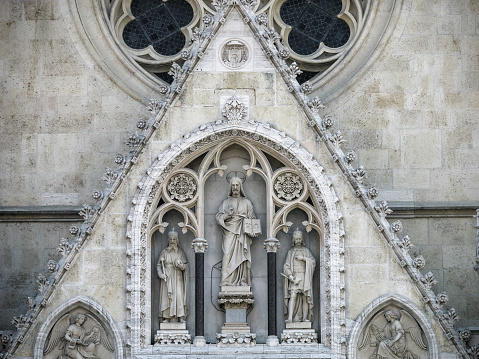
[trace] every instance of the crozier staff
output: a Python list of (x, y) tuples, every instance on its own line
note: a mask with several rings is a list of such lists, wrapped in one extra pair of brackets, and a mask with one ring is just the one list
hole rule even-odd
[(216, 216), (217, 223), (221, 226), (223, 234), (222, 239), (223, 259), (221, 277), (221, 285), (238, 286), (242, 286), (251, 285), (250, 271), (251, 265), (251, 254), (250, 250), (251, 240), (250, 236), (245, 233), (244, 228), (244, 220), (256, 218), (251, 200), (247, 199), (242, 184), (242, 180), (238, 177), (232, 177), (230, 181), (230, 186), (228, 196), (222, 203)]

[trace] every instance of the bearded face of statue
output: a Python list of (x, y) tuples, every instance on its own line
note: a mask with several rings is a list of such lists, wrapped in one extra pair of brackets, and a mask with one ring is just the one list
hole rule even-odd
[(175, 233), (171, 233), (170, 235), (169, 233), (168, 240), (169, 246), (172, 247), (177, 248), (178, 246), (178, 235)]
[(231, 180), (231, 192), (233, 197), (240, 197), (240, 194), (241, 184), (240, 180), (235, 178)]

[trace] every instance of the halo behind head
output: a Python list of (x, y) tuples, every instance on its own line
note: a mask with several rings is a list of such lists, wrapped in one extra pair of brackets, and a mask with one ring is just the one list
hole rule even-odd
[(232, 171), (228, 173), (226, 177), (227, 182), (230, 183), (233, 178), (239, 178), (243, 184), (246, 180), (246, 175), (244, 172), (240, 171)]

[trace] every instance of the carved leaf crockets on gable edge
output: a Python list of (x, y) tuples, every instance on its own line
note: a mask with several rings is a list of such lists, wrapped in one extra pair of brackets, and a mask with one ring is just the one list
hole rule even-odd
[[(54, 276), (54, 281), (48, 284), (37, 298), (27, 317), (34, 320), (38, 315), (48, 304), (48, 300), (58, 288), (58, 284), (78, 257), (78, 253), (94, 230), (96, 224), (122, 184), (132, 168), (138, 161), (150, 139), (160, 125), (169, 109), (182, 91), (191, 72), (203, 55), (210, 41), (221, 25), (232, 8), (236, 7), (244, 17), (245, 21), (283, 79), (286, 87), (295, 99), (311, 127), (321, 141), (326, 151), (342, 173), (370, 217), (393, 254), (410, 277), (413, 284), (421, 295), (424, 301), (432, 310), (438, 322), (451, 342), (463, 357), (467, 355), (462, 344), (448, 322), (444, 318), (444, 314), (436, 304), (435, 296), (430, 287), (433, 280), (428, 274), (424, 276), (412, 263), (410, 256), (401, 249), (396, 229), (401, 226), (391, 226), (386, 219), (375, 211), (376, 204), (372, 193), (377, 191), (367, 191), (359, 180), (364, 175), (358, 176), (352, 171), (349, 157), (343, 153), (337, 141), (329, 141), (335, 137), (327, 131), (328, 126), (322, 123), (321, 118), (315, 109), (308, 106), (309, 102), (307, 86), (299, 86), (295, 78), (288, 75), (287, 66), (278, 49), (263, 36), (264, 32), (258, 25), (252, 12), (240, 3), (229, 3), (208, 28), (203, 41), (197, 43), (191, 52), (192, 56), (186, 61), (181, 69), (175, 68), (176, 78), (172, 85), (165, 91), (166, 97), (160, 102), (152, 100), (151, 115), (146, 125), (142, 125), (143, 135), (142, 140), (135, 145), (126, 156), (121, 155), (117, 156), (117, 163), (120, 167), (117, 176), (110, 176), (109, 185), (95, 206), (91, 207), (86, 205), (83, 211), (85, 221), (77, 237), (71, 252), (60, 263)], [(33, 328), (30, 321), (18, 332), (14, 343), (9, 351), (10, 356), (16, 350)], [(203, 125), (201, 131), (211, 131), (211, 125)], [(129, 232), (126, 239), (130, 240), (133, 233)], [(340, 247), (337, 252), (344, 255), (344, 248), (342, 253)], [(339, 348), (334, 348), (338, 353), (343, 351)], [(267, 125), (261, 125), (264, 129), (268, 131)], [(344, 231), (340, 237), (344, 239)], [(174, 152), (172, 146), (170, 152)], [(145, 185), (141, 182), (140, 187)], [(338, 202), (336, 197), (334, 203)]]

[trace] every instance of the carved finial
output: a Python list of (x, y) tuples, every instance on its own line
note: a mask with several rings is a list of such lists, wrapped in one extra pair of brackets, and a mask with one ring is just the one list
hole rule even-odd
[(363, 166), (361, 166), (355, 170), (351, 171), (352, 176), (360, 183), (362, 183), (363, 179), (366, 178), (367, 178), (367, 174)]
[(92, 207), (84, 203), (83, 208), (78, 214), (81, 216), (82, 216), (85, 221), (89, 221), (92, 217), (94, 215), (95, 211)]
[(221, 11), (228, 5), (229, 1), (227, 0), (213, 0), (212, 4), (215, 8), (217, 12), (219, 12)]
[(342, 143), (346, 142), (343, 137), (340, 131), (338, 131), (331, 136), (329, 137), (329, 141), (338, 149), (340, 148)]
[(41, 274), (38, 274), (37, 281), (38, 289), (39, 293), (43, 295), (45, 291), (49, 284), (49, 282), (46, 277)]
[(162, 106), (162, 104), (155, 99), (150, 99), (150, 102), (148, 106), (147, 105), (147, 109), (153, 116), (158, 114)]
[(443, 317), (448, 323), (450, 327), (453, 327), (455, 322), (459, 320), (460, 318), (456, 313), (454, 308), (450, 308), (443, 316)]
[[(206, 38), (207, 36), (206, 32), (197, 27), (193, 30), (192, 36), (192, 40), (196, 42), (197, 44), (197, 46), (202, 46), (201, 45)], [(171, 74), (169, 73), (171, 75), (175, 78), (175, 76), (172, 72)], [(176, 75), (179, 79), (179, 72), (178, 75)], [(177, 71), (178, 71), (178, 69), (174, 70)], [(179, 65), (177, 65), (178, 67), (179, 69)], [(172, 70), (169, 71), (173, 71), (173, 68)], [(183, 73), (182, 71), (181, 74)]]
[[(173, 81), (176, 82), (180, 79), (184, 72), (180, 65), (179, 65), (175, 62), (174, 61), (169, 71), (168, 72), (169, 75), (173, 77)], [(201, 36), (200, 31), (198, 28), (195, 28), (195, 30), (193, 34), (193, 39), (195, 39), (195, 35), (197, 37)], [(195, 33), (196, 31), (196, 35)]]
[(21, 315), (13, 318), (11, 323), (15, 325), (17, 329), (17, 331), (20, 331), (26, 325), (32, 322), (32, 318), (31, 317), (27, 317), (23, 315)]
[(374, 207), (375, 209), (378, 213), (380, 217), (385, 218), (387, 215), (392, 213), (393, 212), (391, 209), (390, 210), (386, 201), (382, 201), (379, 206)]
[(291, 79), (296, 79), (296, 77), (302, 73), (302, 72), (296, 62), (294, 62), (288, 66), (290, 67), (285, 68), (287, 73)]
[(130, 133), (128, 138), (125, 144), (129, 146), (130, 150), (131, 151), (135, 151), (137, 148), (145, 143), (145, 136), (136, 134)]
[(427, 289), (431, 289), (432, 286), (438, 283), (436, 279), (434, 277), (432, 273), (433, 272), (428, 272), (427, 274), (422, 277), (421, 278), (420, 280), (424, 285)]
[(118, 173), (114, 171), (109, 168), (108, 167), (102, 177), (102, 180), (106, 182), (109, 186), (110, 185), (118, 178)]
[(317, 96), (308, 102), (308, 106), (314, 114), (317, 114), (321, 108), (322, 109), (325, 108), (325, 107)]
[(59, 246), (57, 249), (57, 251), (61, 253), (63, 257), (67, 257), (70, 252), (73, 246), (73, 245), (68, 242), (65, 238), (62, 238), (60, 242)]
[(397, 244), (402, 250), (404, 254), (407, 254), (410, 248), (415, 247), (412, 243), (409, 237), (409, 236), (406, 235), (405, 237), (399, 240), (398, 240)]

